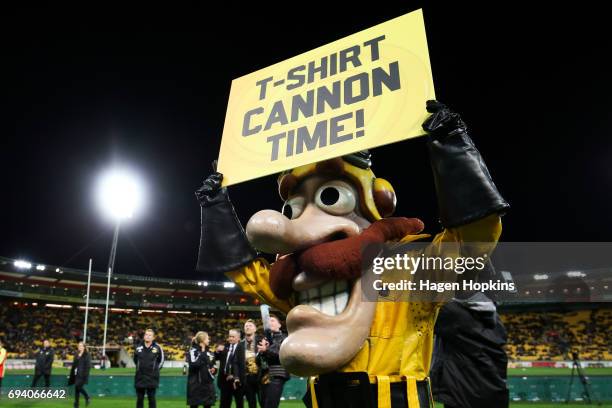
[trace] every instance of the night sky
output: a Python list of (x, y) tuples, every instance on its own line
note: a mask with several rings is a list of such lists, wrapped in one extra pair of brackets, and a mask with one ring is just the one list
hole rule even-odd
[[(97, 174), (113, 163), (128, 164), (146, 179), (149, 192), (146, 210), (122, 226), (115, 272), (172, 277), (203, 278), (194, 272), (199, 234), (199, 207), (192, 193), (211, 170), (210, 163), (218, 154), (231, 80), (419, 8), (416, 2), (382, 9), (376, 1), (370, 8), (354, 4), (334, 11), (302, 3), (302, 9), (243, 8), (232, 2), (225, 13), (203, 6), (179, 6), (167, 1), (167, 7), (156, 8), (150, 4), (111, 7), (104, 3), (86, 8), (33, 7), (3, 10), (3, 95), (0, 175), (2, 184), (0, 221), (0, 256), (85, 269), (91, 256), (96, 270), (105, 270), (112, 237), (112, 224), (100, 215), (93, 198)], [(612, 139), (610, 24), (602, 10), (574, 8), (535, 10), (513, 3), (503, 3), (510, 8), (423, 8), (437, 97), (461, 113), (498, 186), (513, 208), (504, 219), (504, 241), (611, 241)], [(437, 232), (435, 194), (423, 137), (373, 150), (373, 171), (392, 182), (398, 195), (397, 215), (423, 218), (429, 232)], [(243, 223), (258, 209), (282, 207), (273, 176), (231, 187), (230, 194)]]

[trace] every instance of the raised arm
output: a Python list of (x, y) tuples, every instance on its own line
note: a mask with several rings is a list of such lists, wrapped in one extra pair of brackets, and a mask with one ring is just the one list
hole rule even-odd
[(428, 145), (436, 190), (440, 215), (440, 220), (445, 229), (450, 229), (463, 226), (485, 218), (491, 215), (501, 215), (510, 207), (503, 198), (495, 185), (480, 153), (475, 146), (468, 133), (467, 127), (459, 115), (438, 101), (427, 101), (427, 110), (433, 114), (424, 122), (423, 127), (429, 134)]
[[(436, 101), (427, 101), (427, 110), (432, 114), (424, 123), (422, 128), (428, 132), (428, 146), (438, 202), (440, 222), (445, 230), (435, 236), (432, 244), (427, 250), (430, 255), (459, 256), (476, 256), (489, 255), (493, 251), (501, 234), (501, 217), (510, 207), (499, 192), (481, 155), (475, 146), (461, 117), (443, 104)], [(473, 278), (473, 273), (456, 274), (452, 271), (435, 271), (427, 276), (438, 281), (455, 281)], [(432, 299), (442, 302), (449, 299), (452, 293), (446, 291), (442, 294), (432, 294)], [(457, 245), (442, 245), (445, 243), (456, 243)], [(471, 242), (475, 245), (462, 245)]]
[(248, 264), (256, 258), (257, 254), (250, 244), (231, 202), (226, 188), (221, 187), (222, 173), (215, 172), (204, 180), (203, 184), (195, 193), (201, 207), (201, 231), (197, 270), (206, 274), (212, 274), (225, 273), (239, 268)]
[(274, 294), (269, 285), (269, 264), (264, 258), (257, 258), (257, 251), (252, 247), (238, 218), (231, 202), (226, 188), (221, 187), (223, 175), (217, 172), (207, 177), (200, 188), (195, 193), (201, 208), (201, 233), (198, 260), (196, 269), (208, 276), (223, 273), (237, 284), (246, 293), (285, 312), (289, 311), (290, 307), (287, 301), (278, 299)]

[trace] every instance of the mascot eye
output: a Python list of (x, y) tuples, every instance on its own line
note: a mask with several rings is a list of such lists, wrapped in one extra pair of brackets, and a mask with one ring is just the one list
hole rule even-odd
[(342, 181), (336, 180), (324, 184), (320, 187), (315, 194), (315, 202), (320, 208), (329, 213), (336, 215), (344, 215), (350, 213), (355, 209), (356, 201), (354, 190), (346, 183)]
[(304, 197), (297, 196), (287, 200), (283, 206), (282, 211), (283, 215), (290, 219), (294, 219), (300, 216), (304, 208)]

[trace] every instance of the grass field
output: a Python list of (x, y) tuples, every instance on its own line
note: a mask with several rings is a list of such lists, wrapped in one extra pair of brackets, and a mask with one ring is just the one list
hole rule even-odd
[[(534, 368), (522, 368), (508, 369), (508, 375), (513, 376), (569, 376), (571, 372), (570, 369), (542, 367)], [(90, 374), (95, 375), (132, 376), (134, 373), (133, 369), (125, 368), (113, 368), (105, 370), (92, 370)], [(602, 375), (612, 376), (612, 368), (588, 368), (584, 369), (585, 375), (594, 376), (604, 376)], [(182, 375), (182, 368), (166, 368), (161, 370), (161, 375), (169, 376)], [(9, 370), (6, 375), (16, 374), (25, 375), (27, 374), (32, 375), (34, 370)], [(69, 369), (65, 368), (53, 368), (53, 375), (69, 375)]]
[[(72, 395), (63, 400), (44, 400), (40, 401), (30, 400), (9, 400), (5, 394), (0, 401), (0, 408), (72, 408)], [(557, 377), (570, 375), (570, 369), (561, 369), (542, 367), (543, 368), (509, 369), (509, 375), (516, 377)], [(110, 397), (94, 396), (90, 408), (135, 408), (135, 397)], [(585, 407), (583, 403), (566, 404), (562, 403), (527, 403), (523, 402), (511, 404), (511, 408), (529, 407), (545, 408), (560, 407), (572, 408)], [(171, 408), (186, 407), (185, 399), (181, 397), (164, 397), (158, 399), (158, 408)], [(105, 370), (92, 370), (92, 376), (133, 376), (133, 369), (114, 368)], [(612, 368), (592, 368), (584, 370), (586, 374), (593, 377), (600, 376), (612, 376)], [(182, 376), (182, 368), (167, 368), (162, 370), (162, 374), (168, 376)], [(288, 401), (281, 403), (280, 408), (292, 408), (303, 407), (302, 401)], [(29, 375), (33, 374), (32, 370), (12, 370), (7, 372), (7, 377), (13, 375)], [(68, 375), (68, 369), (62, 368), (54, 368), (53, 375)], [(612, 402), (599, 406), (612, 408)], [(599, 380), (606, 382), (605, 377)], [(440, 404), (435, 408), (443, 408)], [(8, 391), (4, 387), (4, 392)]]
[[(60, 401), (47, 401), (35, 402), (30, 400), (14, 401), (4, 399), (0, 401), (1, 408), (39, 408), (68, 408), (72, 407), (72, 400), (69, 399)], [(136, 405), (134, 399), (118, 398), (109, 397), (92, 400), (90, 408), (132, 408)], [(586, 404), (530, 404), (520, 403), (518, 404), (511, 404), (511, 408), (531, 407), (536, 408), (552, 408), (561, 406), (567, 408), (583, 408)], [(174, 399), (167, 398), (158, 400), (158, 408), (186, 408), (185, 399)], [(290, 402), (282, 402), (279, 408), (292, 408), (305, 407), (300, 401), (292, 401)], [(612, 405), (603, 405), (599, 406), (610, 408)], [(442, 405), (436, 405), (436, 408), (442, 408)]]
[[(534, 367), (536, 368), (513, 368), (508, 369), (508, 375), (511, 376), (569, 376), (571, 373), (571, 369), (567, 368)], [(583, 370), (586, 376), (612, 376), (612, 368), (587, 368)]]

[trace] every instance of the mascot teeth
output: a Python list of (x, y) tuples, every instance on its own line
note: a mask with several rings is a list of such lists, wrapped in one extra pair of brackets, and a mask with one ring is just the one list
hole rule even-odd
[(308, 305), (327, 315), (335, 316), (343, 312), (348, 303), (349, 297), (349, 286), (347, 280), (341, 281), (331, 281), (326, 283), (321, 286), (298, 292), (299, 302), (302, 304)]

